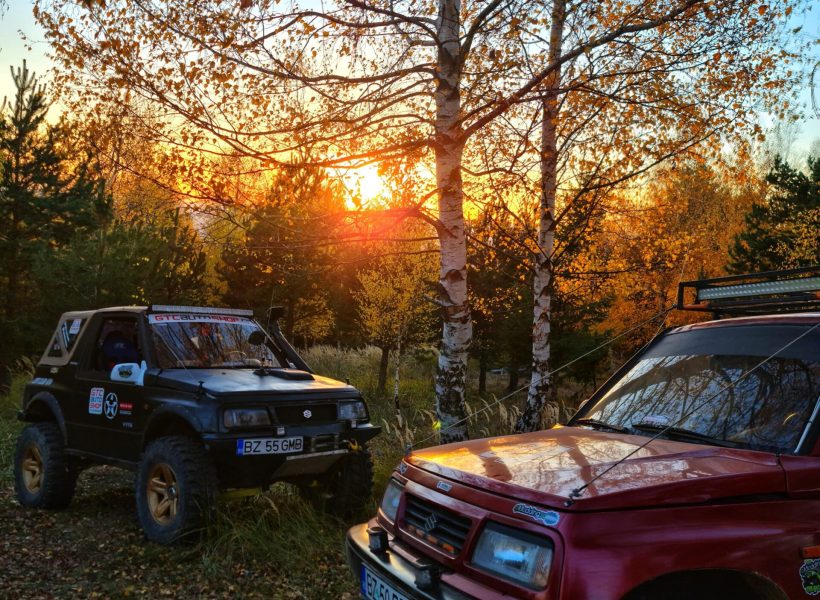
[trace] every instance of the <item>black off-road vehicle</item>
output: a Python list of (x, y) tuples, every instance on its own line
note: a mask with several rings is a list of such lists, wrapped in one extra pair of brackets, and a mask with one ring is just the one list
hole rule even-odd
[(353, 386), (313, 374), (279, 330), (275, 318), (268, 334), (253, 318), (252, 311), (157, 305), (150, 307), (118, 307), (64, 314), (24, 393), (19, 419), (30, 423), (19, 436), (15, 458), (15, 487), (19, 502), (27, 507), (64, 508), (72, 498), (79, 471), (93, 464), (112, 464), (136, 471), (136, 504), (140, 523), (148, 539), (165, 544), (200, 529), (211, 510), (220, 489), (265, 487), (278, 480), (297, 484), (313, 502), (326, 504), (338, 513), (352, 513), (368, 503), (372, 485), (372, 463), (365, 444), (381, 430), (371, 424), (363, 396)]

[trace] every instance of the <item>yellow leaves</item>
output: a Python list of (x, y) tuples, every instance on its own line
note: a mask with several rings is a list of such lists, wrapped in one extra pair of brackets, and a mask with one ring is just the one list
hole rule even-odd
[(768, 5), (765, 5), (765, 4), (758, 7), (758, 14), (761, 16), (765, 15), (768, 9)]

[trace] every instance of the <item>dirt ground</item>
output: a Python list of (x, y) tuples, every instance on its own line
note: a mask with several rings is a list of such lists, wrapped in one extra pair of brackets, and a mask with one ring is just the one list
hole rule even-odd
[[(148, 543), (143, 538), (136, 521), (131, 473), (110, 467), (96, 467), (81, 474), (76, 495), (68, 509), (61, 511), (42, 511), (21, 508), (15, 501), (11, 481), (0, 478), (0, 598), (21, 599), (154, 597), (183, 598), (275, 598), (292, 599), (355, 598), (355, 583), (344, 561), (341, 545), (320, 559), (309, 557), (310, 564), (303, 564), (302, 569), (283, 569), (283, 564), (299, 564), (299, 557), (289, 556), (283, 562), (281, 553), (289, 551), (273, 541), (269, 552), (281, 554), (270, 562), (257, 558), (237, 559), (241, 552), (220, 552), (219, 548), (231, 549), (232, 538), (238, 546), (247, 542), (223, 532), (216, 545), (208, 541), (168, 548)], [(265, 511), (265, 506), (253, 506), (252, 511)]]

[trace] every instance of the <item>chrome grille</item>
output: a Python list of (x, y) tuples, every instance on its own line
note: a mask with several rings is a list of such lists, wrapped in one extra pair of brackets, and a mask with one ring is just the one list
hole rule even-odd
[(412, 536), (431, 544), (453, 556), (458, 555), (462, 550), (471, 526), (471, 520), (442, 507), (407, 493), (404, 517), (404, 529)]

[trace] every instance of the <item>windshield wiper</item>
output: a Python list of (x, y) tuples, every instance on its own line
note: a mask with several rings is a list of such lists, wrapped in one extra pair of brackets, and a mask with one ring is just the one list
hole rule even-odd
[(663, 435), (673, 439), (684, 441), (701, 442), (707, 444), (731, 448), (737, 448), (743, 446), (740, 443), (722, 439), (715, 438), (696, 431), (678, 427), (671, 427), (649, 422), (633, 422), (632, 427), (637, 430), (654, 433), (663, 432)]
[(588, 418), (582, 418), (575, 421), (574, 425), (579, 425), (588, 426), (598, 430), (608, 430), (620, 433), (629, 433), (627, 429), (623, 427), (607, 423), (596, 419)]

